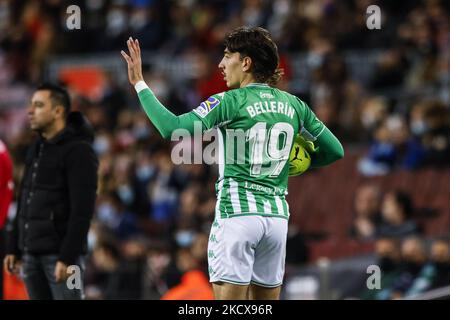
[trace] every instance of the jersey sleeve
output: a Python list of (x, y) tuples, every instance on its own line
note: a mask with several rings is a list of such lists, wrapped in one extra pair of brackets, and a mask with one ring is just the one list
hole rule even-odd
[(210, 96), (207, 100), (202, 102), (199, 106), (192, 111), (203, 123), (206, 128), (209, 129), (222, 126), (232, 121), (236, 115), (237, 111), (236, 104), (230, 92), (224, 92)]
[[(175, 115), (162, 105), (149, 88), (147, 87), (137, 93), (142, 106), (147, 116), (160, 133), (163, 138), (169, 139), (175, 130), (180, 129), (188, 130), (191, 134), (195, 132), (195, 123), (198, 122), (198, 118), (192, 111), (178, 116)], [(202, 131), (207, 130), (202, 124)]]
[(301, 105), (300, 121), (301, 125), (300, 133), (306, 140), (313, 141), (316, 147), (318, 147), (318, 152), (310, 154), (312, 160), (311, 167), (316, 168), (328, 165), (344, 157), (344, 150), (342, 145), (336, 137), (325, 125), (322, 121), (321, 122), (306, 103), (298, 99)]

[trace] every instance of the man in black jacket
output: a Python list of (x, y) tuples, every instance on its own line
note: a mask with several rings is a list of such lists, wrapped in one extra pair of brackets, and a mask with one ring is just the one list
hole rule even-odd
[(70, 99), (66, 90), (54, 85), (42, 85), (35, 91), (28, 109), (28, 117), (31, 128), (39, 134), (39, 138), (28, 150), (24, 174), (21, 182), (17, 214), (8, 232), (7, 254), (4, 260), (4, 266), (8, 272), (16, 272), (22, 263), (24, 280), (30, 299), (82, 299), (81, 277), (73, 278), (69, 273), (74, 272), (75, 277), (83, 274), (83, 264), (82, 260), (87, 248), (87, 235), (94, 210), (96, 196), (98, 160), (91, 145), (93, 140), (93, 130), (80, 112), (70, 112)]

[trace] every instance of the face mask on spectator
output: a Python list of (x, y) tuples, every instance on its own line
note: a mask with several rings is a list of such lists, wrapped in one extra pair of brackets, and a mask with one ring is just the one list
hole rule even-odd
[(321, 66), (322, 66), (324, 60), (324, 56), (321, 54), (313, 52), (312, 52), (308, 55), (307, 60), (307, 61), (310, 67), (314, 69), (314, 68), (318, 68)]
[(109, 151), (110, 147), (108, 139), (107, 139), (103, 137), (98, 137), (94, 140), (93, 147), (94, 149), (97, 154), (97, 155), (101, 155)]
[(117, 227), (120, 222), (120, 218), (118, 216), (118, 212), (116, 208), (112, 205), (108, 203), (104, 203), (99, 206), (97, 210), (97, 214), (98, 220), (107, 225), (108, 227), (113, 228)]
[(122, 185), (121, 187), (120, 185), (117, 191), (118, 194), (123, 203), (128, 204), (130, 204), (134, 199), (134, 193), (132, 189), (127, 185)]
[(193, 241), (194, 235), (193, 231), (187, 230), (176, 232), (175, 239), (177, 243), (180, 247), (187, 247), (191, 245)]
[(89, 251), (92, 251), (95, 247), (97, 243), (97, 234), (91, 230), (88, 233), (87, 243)]
[(108, 12), (107, 17), (107, 29), (111, 35), (115, 36), (118, 35), (124, 31), (127, 25), (127, 17), (124, 11), (120, 9), (113, 9)]
[(410, 127), (413, 134), (418, 136), (421, 135), (427, 131), (427, 127), (426, 123), (422, 120), (413, 120)]
[(136, 171), (136, 175), (139, 181), (146, 181), (150, 179), (154, 174), (155, 173), (155, 169), (153, 166), (149, 165), (145, 165), (138, 167)]
[(98, 208), (98, 215), (103, 218), (114, 216), (116, 212), (115, 208), (111, 205), (107, 203), (102, 203)]
[(141, 139), (147, 139), (150, 135), (150, 131), (148, 127), (144, 125), (140, 125), (142, 126), (138, 126), (133, 129), (133, 133), (136, 139), (140, 140)]

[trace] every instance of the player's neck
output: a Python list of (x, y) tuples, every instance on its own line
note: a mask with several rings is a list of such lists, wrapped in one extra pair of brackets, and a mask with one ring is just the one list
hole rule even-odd
[(243, 79), (240, 83), (240, 88), (246, 87), (248, 85), (252, 83), (256, 83), (257, 82), (255, 78), (251, 75), (250, 74), (243, 78)]

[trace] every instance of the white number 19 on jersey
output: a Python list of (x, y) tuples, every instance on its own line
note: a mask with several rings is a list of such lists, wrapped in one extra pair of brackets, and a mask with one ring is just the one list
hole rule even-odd
[(249, 142), (250, 160), (250, 176), (263, 176), (277, 177), (281, 172), (289, 158), (289, 155), (293, 140), (294, 130), (291, 124), (284, 122), (277, 123), (267, 130), (265, 122), (259, 122), (247, 131), (247, 141)]

